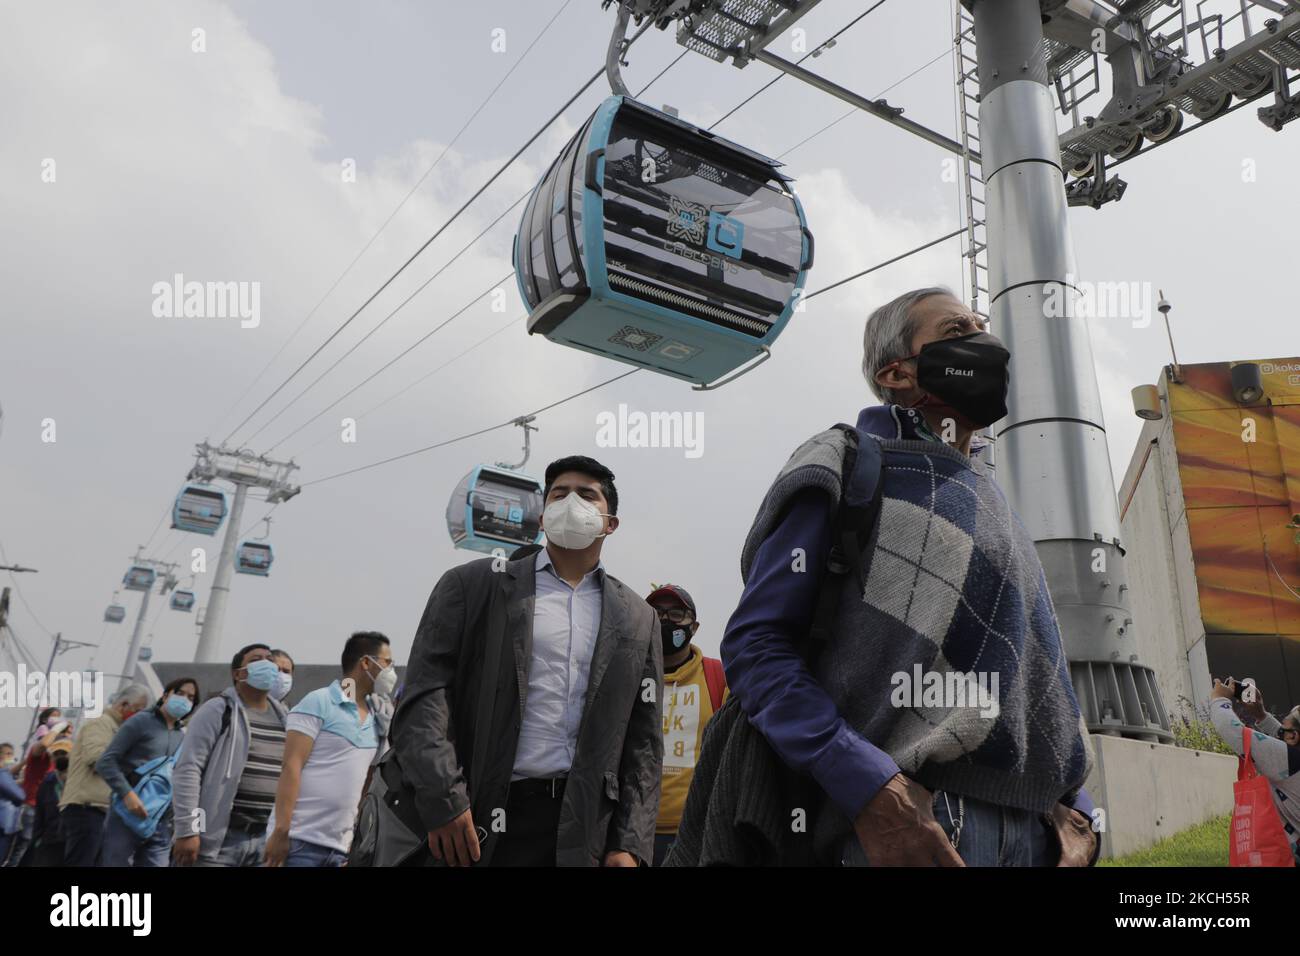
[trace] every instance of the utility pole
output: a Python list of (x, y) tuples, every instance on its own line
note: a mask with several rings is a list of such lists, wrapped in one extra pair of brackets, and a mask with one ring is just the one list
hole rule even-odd
[(990, 321), (1014, 357), (1007, 417), (994, 426), (999, 444), (999, 479), (1007, 498), (1036, 543), (1059, 620), (1072, 678), (1089, 731), (1171, 741), (1154, 673), (1140, 663), (1126, 593), (1128, 588), (1117, 503), (1088, 328), (1074, 309), (1077, 273), (1067, 218), (1067, 202), (1039, 0), (967, 0), (973, 8), (980, 95), (979, 114), (988, 216)]
[[(56, 634), (45, 672), (45, 682), (46, 694), (51, 684), (51, 675), (55, 659), (58, 655), (74, 648), (95, 646), (88, 643), (62, 639), (61, 632)], [(39, 714), (43, 707), (39, 702), (33, 713), (27, 736), (29, 740), (36, 727)], [(49, 707), (48, 696), (45, 705)]]
[(301, 489), (289, 482), (289, 476), (298, 466), (291, 460), (284, 462), (257, 455), (245, 449), (229, 449), (224, 446), (212, 446), (205, 441), (196, 446), (196, 463), (189, 475), (189, 479), (210, 482), (220, 479), (231, 482), (236, 488), (195, 655), (195, 661), (204, 663), (220, 661), (220, 641), (235, 562), (243, 511), (248, 489), (253, 486), (267, 489), (267, 502), (278, 504), (295, 496)]

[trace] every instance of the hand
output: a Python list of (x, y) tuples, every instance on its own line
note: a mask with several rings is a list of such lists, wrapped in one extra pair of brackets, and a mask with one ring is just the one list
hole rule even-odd
[(1255, 722), (1262, 720), (1268, 715), (1262, 698), (1262, 694), (1257, 685), (1251, 683), (1246, 685), (1242, 698), (1239, 703), (1240, 710), (1247, 715)]
[(289, 835), (287, 830), (278, 827), (269, 834), (264, 853), (265, 865), (269, 867), (282, 867), (289, 853)]
[(139, 797), (134, 791), (128, 791), (121, 801), (128, 811), (142, 819), (147, 818), (148, 814), (146, 809)]
[(428, 844), (433, 857), (437, 860), (443, 861), (449, 866), (467, 866), (480, 859), (480, 846), (471, 812), (468, 808), (461, 814), (439, 828), (428, 832)]
[(607, 851), (602, 865), (605, 867), (631, 867), (636, 868), (638, 864), (635, 857), (630, 852), (621, 851)]
[(925, 787), (900, 773), (891, 778), (859, 814), (854, 823), (855, 832), (871, 866), (965, 866), (931, 811), (932, 795)]
[(1226, 699), (1230, 701), (1234, 700), (1233, 682), (1226, 683), (1216, 678), (1214, 682), (1210, 696), (1211, 700), (1218, 699)]
[(1091, 819), (1079, 811), (1057, 802), (1050, 817), (1061, 848), (1059, 867), (1087, 867), (1090, 863), (1099, 840), (1099, 834), (1093, 830)]
[(175, 840), (172, 850), (173, 864), (179, 866), (185, 866), (192, 865), (197, 861), (200, 843), (200, 835), (194, 835)]

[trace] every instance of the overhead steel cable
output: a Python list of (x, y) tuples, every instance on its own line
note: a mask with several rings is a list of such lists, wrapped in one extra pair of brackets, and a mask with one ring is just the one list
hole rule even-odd
[(491, 101), (504, 84), (527, 57), (536, 44), (544, 37), (560, 14), (568, 7), (572, 0), (566, 0), (492, 90), (465, 122), (432, 163), (395, 207), (285, 341), (252, 381), (221, 416), (210, 431), (215, 431), (218, 427), (257, 385), (309, 321), (397, 215), (475, 120)]
[(315, 415), (281, 438), (267, 450), (268, 454), (310, 425), (339, 404), (399, 361), (465, 312), (481, 299), (496, 289), (513, 274), (509, 273), (472, 298), (456, 311), (399, 354), (354, 386)]
[[(506, 421), (371, 463), (303, 483), (302, 488), (354, 474), (450, 445), (513, 425), (522, 416), (514, 416)], [(946, 235), (923, 244), (804, 296), (805, 300), (810, 299), (930, 248), (942, 242), (962, 234), (963, 230), (959, 229)], [(619, 380), (643, 370), (637, 367), (527, 413), (525, 417), (536, 416)]]
[[(531, 193), (531, 189), (517, 199), (436, 271), (426, 279), (381, 320), (284, 406), (247, 438), (249, 443), (301, 399), (399, 312), (499, 223)], [(447, 319), (419, 341), (425, 341), (448, 323)], [(267, 454), (285, 440), (286, 435), (267, 450)]]
[[(778, 154), (776, 158), (782, 158), (840, 123), (851, 116), (861, 112), (855, 107), (850, 109), (833, 121), (797, 143)], [(935, 57), (878, 93), (874, 99), (878, 99), (942, 59), (953, 55), (953, 49), (947, 48)]]
[[(556, 111), (477, 190), (387, 279), (282, 382), (223, 439), (222, 444), (226, 444), (342, 332), (372, 302), (426, 249), (450, 227), (548, 128), (598, 79), (606, 73), (603, 65)], [(648, 20), (643, 26), (627, 43), (628, 48), (653, 24)]]
[[(440, 371), (471, 352), (479, 348), (516, 325), (523, 316), (514, 316), (497, 329), (424, 375), (404, 386), (396, 392), (365, 411), (352, 417), (357, 422), (393, 401), (413, 388), (426, 381)], [(302, 452), (304, 453), (335, 437), (331, 433), (327, 433)]]
[[(887, 0), (878, 1), (812, 50), (807, 53), (796, 62), (801, 64), (805, 60), (819, 55), (828, 48), (828, 44), (833, 44), (835, 40), (854, 26), (872, 12), (884, 4)], [(711, 131), (717, 126), (731, 116), (783, 78), (787, 74), (779, 73), (777, 75), (709, 126), (707, 130)]]
[[(322, 483), (407, 458), (503, 428), (512, 426), (517, 421), (518, 415), (504, 422), (487, 427), (450, 439), (436, 443), (376, 462), (303, 483), (303, 487)], [(641, 368), (634, 368), (528, 413), (528, 415), (537, 415), (638, 372)]]

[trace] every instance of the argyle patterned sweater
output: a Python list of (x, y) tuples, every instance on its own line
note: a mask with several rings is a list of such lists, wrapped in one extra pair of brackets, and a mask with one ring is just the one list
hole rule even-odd
[[(1080, 790), (1090, 768), (1091, 754), (1046, 582), (1033, 542), (982, 464), (939, 442), (867, 436), (882, 446), (881, 507), (873, 543), (863, 552), (869, 569), (862, 593), (852, 575), (846, 576), (831, 639), (817, 658), (814, 673), (852, 729), (889, 754), (901, 770), (929, 788), (961, 793), (1000, 805), (1045, 813)], [(806, 488), (824, 489), (838, 505), (845, 437), (833, 428), (812, 438), (797, 449), (765, 496), (742, 551), (742, 575), (747, 579), (755, 554), (794, 496)], [(997, 676), (997, 714), (943, 700), (909, 698), (899, 704), (897, 674), (915, 675), (917, 666), (950, 686), (957, 675)]]

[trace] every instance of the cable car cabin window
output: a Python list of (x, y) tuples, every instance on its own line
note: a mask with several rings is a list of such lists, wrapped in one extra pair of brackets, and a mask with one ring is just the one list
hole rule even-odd
[(549, 206), (552, 188), (559, 170), (560, 164), (558, 157), (536, 191), (534, 207), (531, 212), (529, 247), (531, 251), (533, 276), (539, 301), (545, 300), (556, 288), (556, 282), (552, 280), (555, 273), (547, 257), (553, 257), (547, 235), (551, 218)]
[(580, 143), (585, 142), (585, 129), (571, 140), (560, 160), (559, 173), (554, 183), (551, 224), (551, 238), (554, 249), (554, 255), (561, 286), (565, 288), (576, 288), (583, 283), (574, 259), (575, 248), (569, 238), (570, 212), (574, 199), (571, 185), (576, 158), (581, 152), (585, 160), (585, 152), (579, 149)]
[(535, 541), (540, 531), (540, 517), (542, 510), (542, 497), (531, 484), (524, 486), (505, 480), (500, 476), (481, 473), (476, 486), (470, 493), (470, 503), (474, 535), (495, 538), (525, 544)]
[(708, 150), (708, 143), (693, 142), (688, 133), (657, 124), (634, 112), (620, 112), (613, 124), (604, 160), (604, 233), (611, 288), (619, 289), (619, 275), (652, 284), (702, 305), (724, 306), (750, 322), (741, 321), (736, 328), (760, 336), (780, 317), (791, 295), (804, 257), (800, 218), (793, 197), (762, 164), (729, 152)]
[(541, 301), (537, 296), (532, 268), (531, 236), (532, 232), (532, 216), (537, 200), (538, 191), (536, 188), (530, 196), (521, 221), (521, 226), (516, 241), (516, 251), (517, 265), (521, 272), (525, 297), (530, 310)]
[[(573, 236), (577, 253), (581, 258), (583, 250), (583, 240), (582, 217), (584, 196), (583, 195), (588, 140), (591, 120), (586, 124), (575, 139), (579, 147), (575, 151), (575, 160), (570, 171), (570, 187), (569, 208), (573, 229)], [(581, 284), (585, 284), (584, 276)]]

